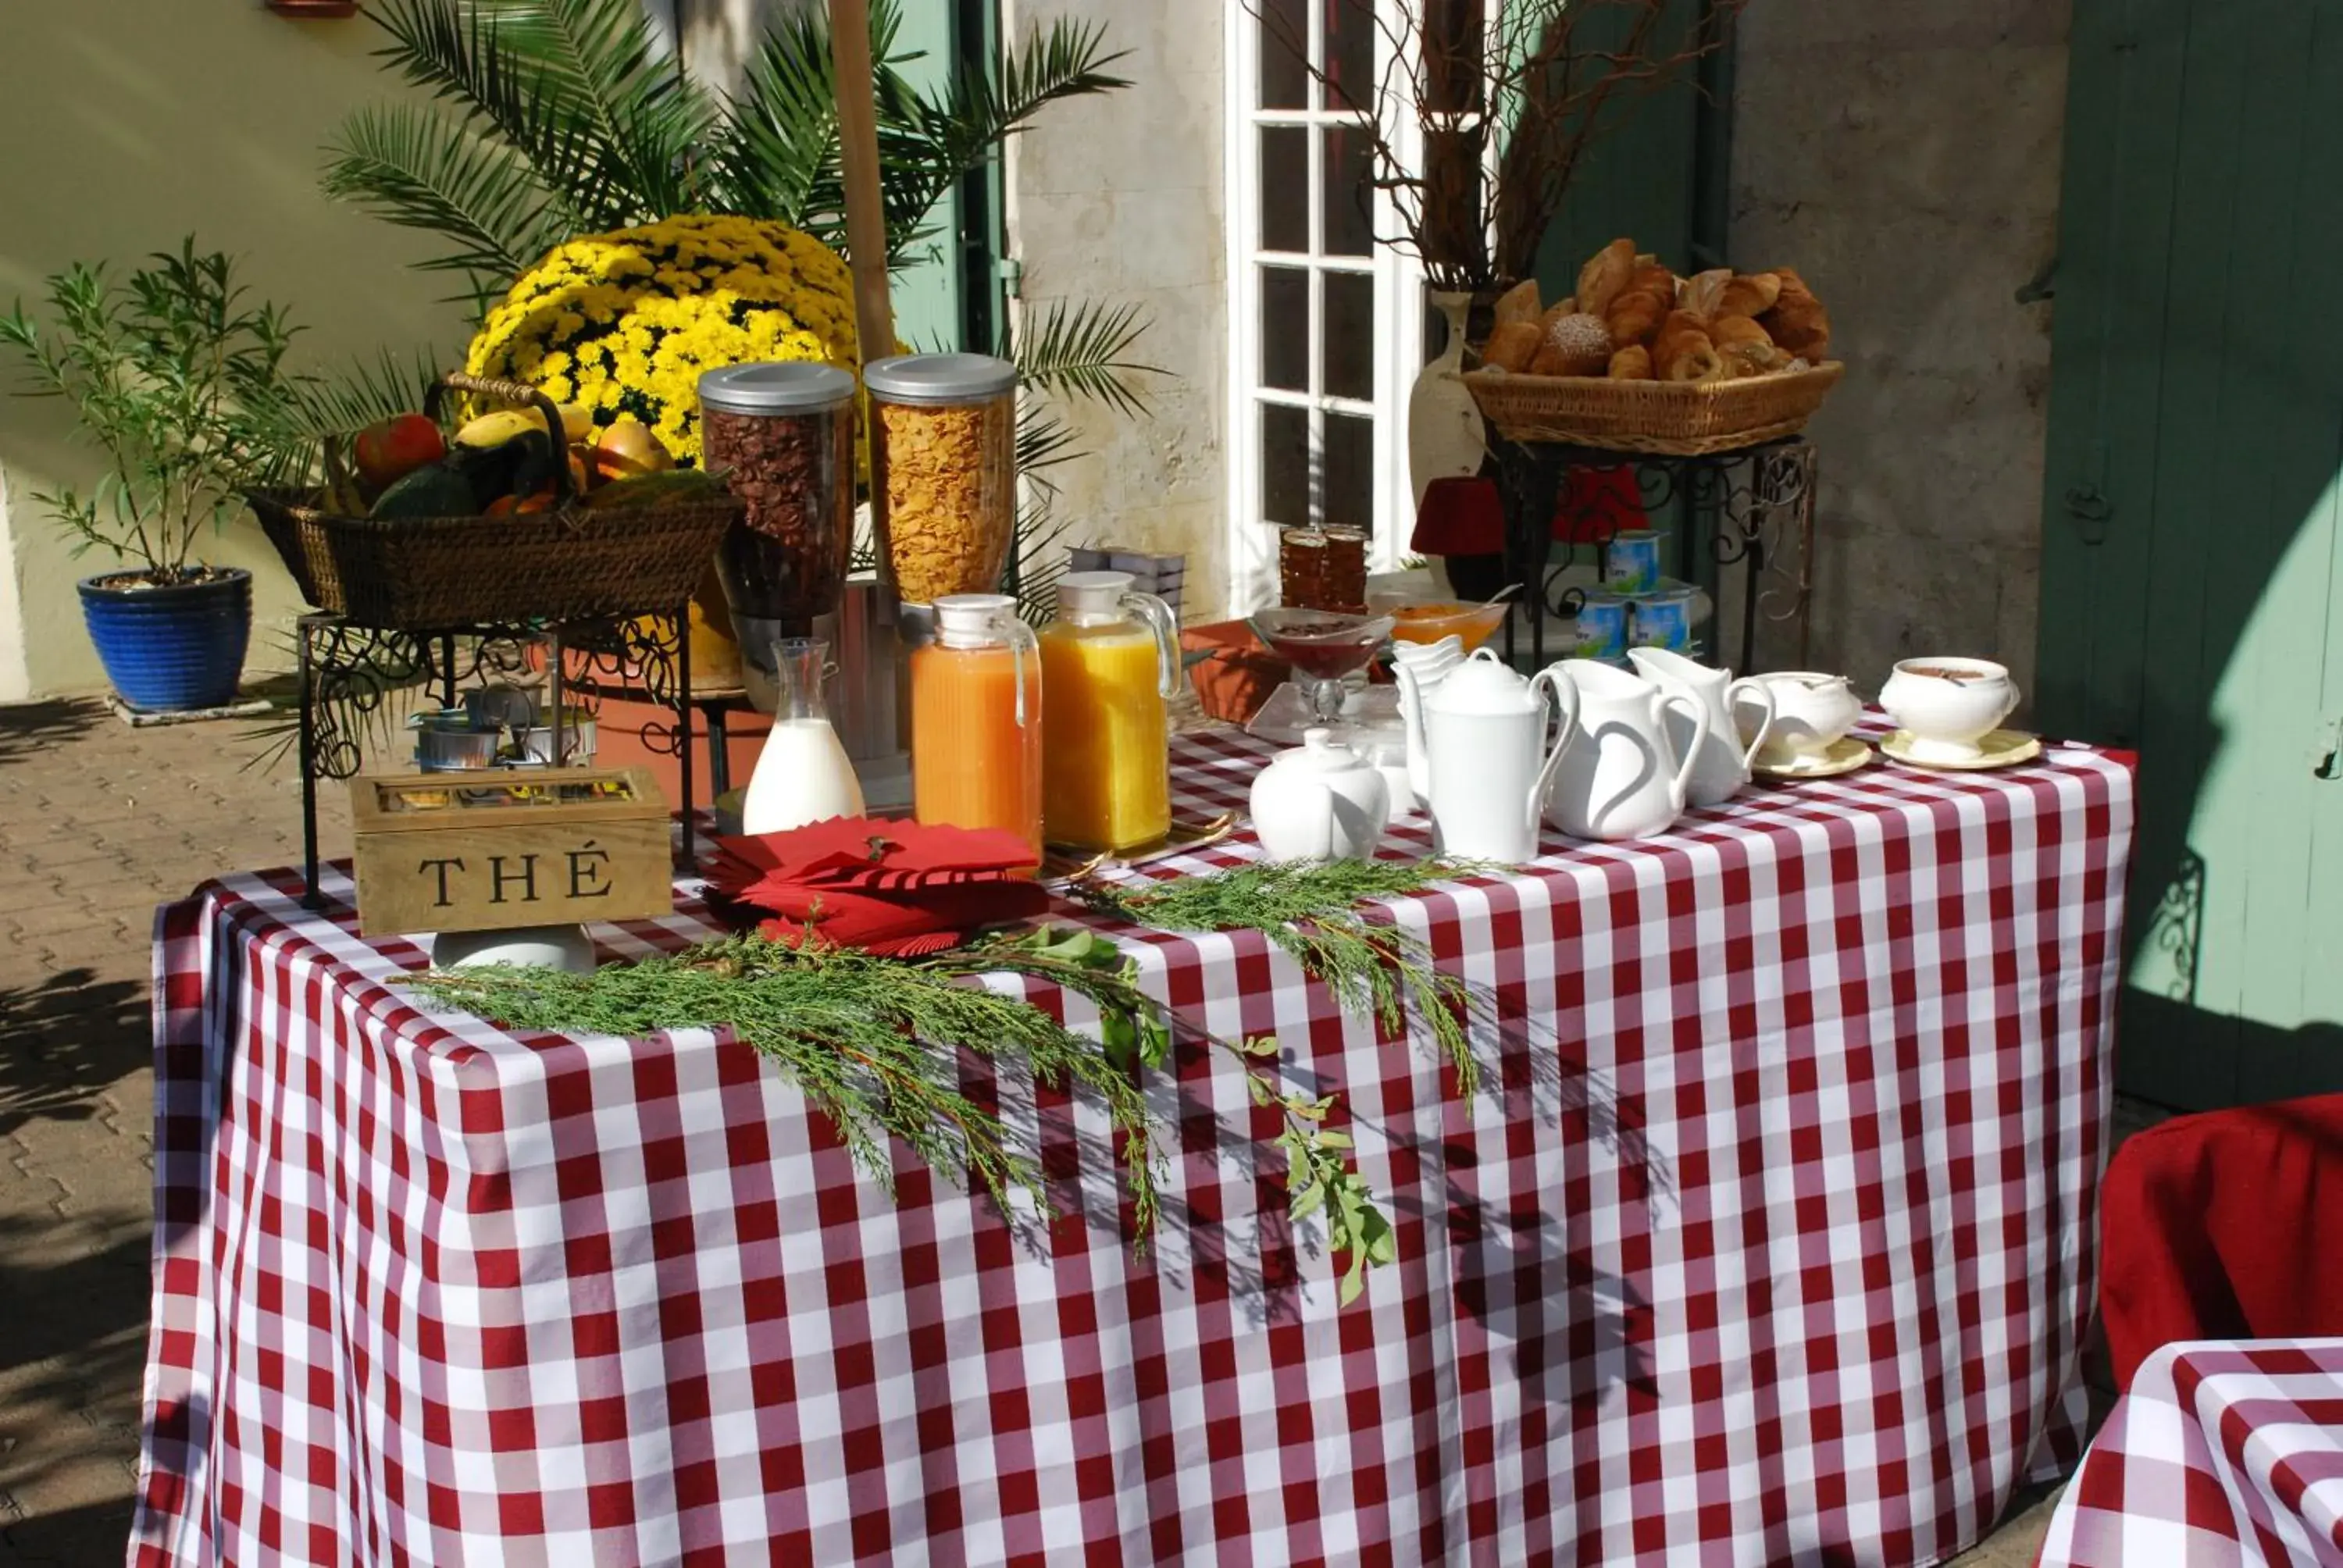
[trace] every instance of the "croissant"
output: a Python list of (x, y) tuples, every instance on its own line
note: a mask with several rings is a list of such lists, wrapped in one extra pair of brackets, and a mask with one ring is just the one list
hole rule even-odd
[(1704, 345), (1714, 347), (1704, 321), (1690, 309), (1679, 308), (1668, 313), (1659, 327), (1653, 342), (1654, 363), (1663, 367), (1671, 361), (1687, 338), (1696, 338)]
[(1666, 315), (1669, 307), (1660, 296), (1636, 287), (1613, 300), (1605, 319), (1613, 339), (1620, 345), (1647, 342)]
[(1596, 253), (1579, 271), (1575, 294), (1576, 301), (1584, 312), (1598, 316), (1604, 315), (1613, 300), (1626, 290), (1633, 276), (1635, 250), (1633, 239), (1620, 237)]
[(1677, 298), (1678, 280), (1670, 269), (1654, 261), (1646, 264), (1639, 264), (1631, 277), (1628, 288), (1646, 291), (1663, 302), (1664, 308), (1674, 308)]
[(1666, 361), (1664, 378), (1672, 382), (1705, 382), (1725, 378), (1729, 373), (1724, 360), (1704, 337), (1686, 340), (1686, 345)]
[(1715, 317), (1722, 295), (1734, 276), (1729, 268), (1718, 268), (1702, 272), (1686, 280), (1679, 297), (1679, 307), (1690, 310), (1704, 322)]
[(1721, 317), (1737, 316), (1756, 317), (1773, 307), (1781, 293), (1781, 280), (1774, 272), (1735, 276), (1725, 286), (1717, 304), (1716, 314)]
[(1631, 380), (1649, 380), (1654, 378), (1653, 360), (1649, 349), (1638, 343), (1616, 350), (1611, 357), (1606, 374), (1612, 379)]
[(1544, 333), (1539, 320), (1534, 319), (1503, 321), (1494, 328), (1480, 352), (1483, 365), (1516, 372), (1527, 370), (1544, 340)]
[(1719, 347), (1719, 353), (1730, 376), (1737, 377), (1761, 375), (1786, 367), (1791, 364), (1790, 356), (1770, 343), (1745, 342)]
[(1493, 318), (1495, 326), (1536, 321), (1543, 312), (1538, 282), (1534, 277), (1523, 281), (1501, 295), (1494, 303)]
[(1832, 327), (1827, 311), (1795, 271), (1785, 267), (1775, 269), (1781, 286), (1775, 305), (1759, 319), (1775, 343), (1794, 357), (1819, 366), (1827, 357)]
[(1741, 347), (1760, 347), (1770, 349), (1775, 347), (1772, 337), (1757, 322), (1744, 315), (1722, 314), (1709, 327), (1709, 335), (1715, 347), (1721, 351)]

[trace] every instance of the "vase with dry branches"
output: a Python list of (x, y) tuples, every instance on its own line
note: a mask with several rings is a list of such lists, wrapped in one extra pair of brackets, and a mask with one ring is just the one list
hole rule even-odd
[[(1592, 146), (1621, 127), (1644, 98), (1692, 79), (1700, 60), (1725, 46), (1744, 0), (1246, 0), (1264, 32), (1264, 46), (1287, 51), (1318, 85), (1326, 108), (1353, 115), (1367, 145), (1368, 175), (1355, 196), (1375, 216), (1374, 191), (1388, 198), (1375, 237), (1417, 256), (1432, 290), (1484, 296), (1532, 275), (1541, 246)], [(1308, 5), (1326, 3), (1375, 27), (1377, 66), (1370, 81), (1350, 80), (1312, 59), (1306, 42)]]

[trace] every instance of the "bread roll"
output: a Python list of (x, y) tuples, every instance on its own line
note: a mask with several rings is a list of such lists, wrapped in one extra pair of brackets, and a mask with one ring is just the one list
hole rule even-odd
[(1769, 334), (1755, 321), (1745, 315), (1719, 315), (1709, 327), (1709, 335), (1715, 347), (1722, 351), (1739, 347), (1751, 346), (1770, 348), (1775, 347)]
[(1686, 280), (1678, 297), (1678, 307), (1689, 310), (1705, 322), (1718, 315), (1718, 306), (1725, 288), (1734, 276), (1729, 267), (1704, 271)]
[(1786, 267), (1775, 269), (1781, 288), (1775, 306), (1759, 318), (1777, 346), (1795, 357), (1817, 366), (1826, 359), (1832, 329), (1827, 311), (1795, 271)]
[(1633, 239), (1620, 237), (1599, 251), (1580, 269), (1574, 298), (1583, 312), (1597, 316), (1605, 315), (1612, 301), (1627, 288), (1634, 274), (1635, 251)]
[(1493, 304), (1493, 320), (1496, 327), (1514, 323), (1534, 323), (1544, 312), (1537, 280), (1531, 277), (1502, 294)]
[(1612, 340), (1603, 318), (1590, 314), (1572, 313), (1554, 317), (1546, 327), (1544, 340), (1530, 367), (1534, 375), (1594, 377), (1605, 374), (1612, 356)]
[(1756, 317), (1774, 307), (1781, 291), (1779, 276), (1772, 272), (1735, 276), (1726, 286), (1719, 300), (1716, 314), (1721, 317), (1735, 316)]
[(1614, 299), (1605, 319), (1614, 343), (1621, 345), (1647, 343), (1670, 307), (1660, 297), (1637, 287)]
[(1654, 378), (1654, 367), (1650, 351), (1639, 343), (1617, 349), (1611, 357), (1606, 374), (1610, 378), (1624, 380), (1648, 380)]
[(1544, 340), (1544, 332), (1537, 319), (1507, 321), (1496, 327), (1481, 350), (1483, 365), (1516, 372), (1527, 370)]
[(1767, 374), (1785, 367), (1792, 362), (1785, 352), (1772, 344), (1744, 341), (1719, 347), (1719, 353), (1730, 376), (1738, 377)]

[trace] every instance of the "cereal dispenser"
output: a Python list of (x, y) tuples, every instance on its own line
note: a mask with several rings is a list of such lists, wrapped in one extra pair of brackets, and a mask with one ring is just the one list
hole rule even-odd
[(838, 611), (847, 579), (854, 524), (854, 377), (835, 366), (792, 362), (737, 365), (706, 372), (699, 381), (705, 467), (724, 474), (745, 511), (719, 546), (719, 572), (745, 658), (768, 678), (774, 673), (772, 650), (778, 638), (806, 637)]
[(923, 609), (947, 595), (997, 592), (1011, 548), (1016, 510), (1015, 413), (1016, 367), (1000, 358), (970, 354), (906, 355), (875, 361), (864, 367), (864, 385), (870, 394), (875, 535), (900, 597), (907, 607), (923, 607), (914, 620), (932, 621)]

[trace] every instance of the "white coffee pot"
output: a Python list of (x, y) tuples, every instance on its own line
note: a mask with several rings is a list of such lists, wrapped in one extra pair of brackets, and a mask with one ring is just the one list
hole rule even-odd
[[(1550, 670), (1525, 678), (1505, 665), (1491, 649), (1482, 648), (1458, 664), (1430, 691), (1403, 687), (1403, 711), (1408, 729), (1411, 759), (1424, 759), (1425, 788), (1420, 792), (1433, 819), (1436, 843), (1443, 854), (1513, 865), (1534, 859), (1546, 798), (1577, 722), (1576, 696)], [(1549, 748), (1545, 691), (1551, 692), (1561, 725)]]
[[(1685, 809), (1689, 784), (1711, 726), (1704, 703), (1595, 660), (1573, 658), (1551, 667), (1577, 695), (1578, 734), (1564, 750), (1546, 809), (1547, 820), (1572, 837), (1603, 840), (1630, 839), (1664, 832)], [(1672, 711), (1689, 723), (1689, 743), (1679, 750), (1666, 719)]]
[(1389, 804), (1385, 779), (1374, 764), (1347, 745), (1335, 742), (1331, 729), (1312, 729), (1304, 731), (1302, 747), (1282, 751), (1255, 776), (1249, 798), (1254, 829), (1271, 860), (1313, 861), (1370, 858), (1389, 822)]
[[(1708, 735), (1697, 748), (1686, 747), (1678, 736), (1680, 749), (1691, 750), (1695, 759), (1686, 793), (1689, 806), (1702, 808), (1724, 804), (1751, 780), (1751, 765), (1775, 719), (1773, 690), (1755, 677), (1735, 681), (1729, 670), (1712, 668), (1674, 652), (1655, 647), (1634, 647), (1627, 654), (1638, 672), (1665, 690), (1697, 702), (1708, 714)], [(1744, 699), (1762, 716), (1745, 745), (1735, 729), (1735, 707)]]

